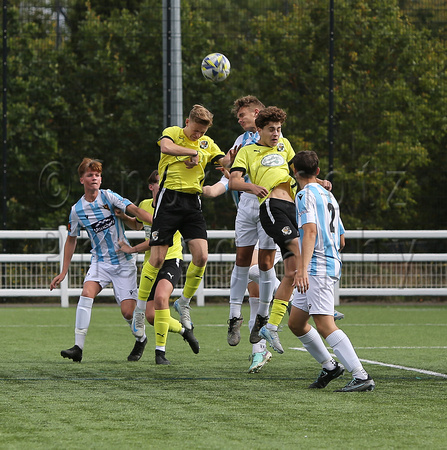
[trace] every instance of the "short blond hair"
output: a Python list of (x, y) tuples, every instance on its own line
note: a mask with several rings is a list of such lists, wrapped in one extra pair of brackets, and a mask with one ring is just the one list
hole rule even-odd
[(193, 107), (189, 114), (189, 119), (192, 121), (205, 126), (211, 127), (213, 123), (213, 117), (214, 115), (207, 109), (204, 106), (197, 104), (193, 106)]
[(102, 173), (102, 164), (100, 161), (89, 158), (84, 158), (78, 168), (78, 174), (80, 178), (88, 171), (92, 171)]

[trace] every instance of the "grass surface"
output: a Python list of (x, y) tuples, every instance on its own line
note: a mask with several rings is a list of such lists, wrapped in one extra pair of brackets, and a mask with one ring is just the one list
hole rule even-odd
[(202, 348), (196, 356), (179, 335), (169, 334), (167, 356), (173, 363), (169, 366), (155, 366), (153, 328), (148, 326), (149, 343), (141, 361), (129, 363), (127, 357), (135, 342), (117, 306), (95, 305), (82, 363), (75, 363), (60, 356), (60, 350), (73, 346), (75, 308), (43, 307), (0, 307), (1, 358), (0, 369), (0, 449), (146, 448), (221, 449), (234, 447), (247, 449), (268, 448), (447, 448), (446, 415), (447, 381), (447, 305), (424, 306), (344, 305), (339, 308), (346, 316), (338, 325), (348, 334), (367, 370), (376, 381), (376, 391), (363, 393), (336, 393), (332, 391), (349, 382), (349, 375), (334, 381), (324, 390), (308, 390), (307, 386), (316, 378), (320, 368), (285, 325), (280, 336), (285, 351), (283, 355), (276, 354), (259, 374), (247, 374), (251, 346), (248, 342), (248, 308), (244, 306), (241, 344), (230, 348), (226, 341), (228, 306), (218, 305), (192, 309), (195, 332)]

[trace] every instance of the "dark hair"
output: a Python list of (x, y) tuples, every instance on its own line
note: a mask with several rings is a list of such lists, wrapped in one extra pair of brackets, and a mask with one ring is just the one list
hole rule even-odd
[(266, 108), (261, 110), (255, 120), (255, 123), (258, 128), (263, 128), (270, 122), (280, 123), (283, 124), (286, 119), (287, 115), (283, 110), (275, 106), (270, 106)]
[(248, 96), (241, 97), (234, 101), (233, 107), (231, 111), (236, 117), (238, 113), (241, 108), (246, 107), (250, 107), (252, 106), (261, 110), (265, 108), (264, 104), (256, 97), (252, 95), (246, 95)]
[(319, 166), (319, 159), (317, 155), (314, 151), (301, 151), (293, 157), (292, 162), (296, 172), (303, 178), (309, 178), (317, 174), (317, 170)]
[(159, 174), (158, 171), (159, 170), (154, 170), (149, 176), (147, 180), (147, 183), (150, 184), (157, 184), (158, 182), (157, 178)]

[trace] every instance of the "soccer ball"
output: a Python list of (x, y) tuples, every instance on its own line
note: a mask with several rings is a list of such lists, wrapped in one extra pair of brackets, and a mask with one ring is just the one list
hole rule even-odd
[(205, 78), (213, 82), (220, 82), (226, 79), (229, 75), (231, 66), (230, 62), (226, 56), (220, 53), (213, 53), (206, 56), (203, 60), (201, 66), (202, 73)]

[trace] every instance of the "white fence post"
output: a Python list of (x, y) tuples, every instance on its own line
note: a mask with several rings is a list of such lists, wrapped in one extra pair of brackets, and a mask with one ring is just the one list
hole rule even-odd
[(202, 277), (202, 280), (196, 292), (196, 296), (197, 306), (205, 306), (204, 284), (204, 280)]
[[(59, 249), (60, 269), (61, 272), (63, 266), (64, 252), (65, 243), (67, 239), (68, 232), (67, 231), (67, 227), (64, 225), (58, 227), (59, 239)], [(69, 307), (68, 283), (69, 274), (67, 272), (67, 275), (61, 283), (60, 286), (61, 303), (61, 307)]]

